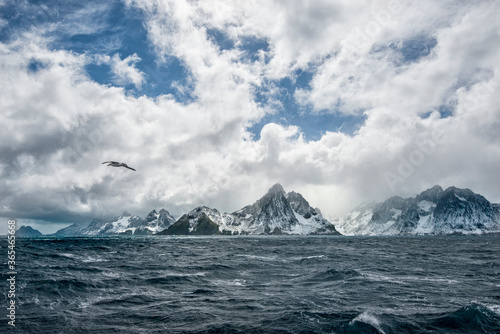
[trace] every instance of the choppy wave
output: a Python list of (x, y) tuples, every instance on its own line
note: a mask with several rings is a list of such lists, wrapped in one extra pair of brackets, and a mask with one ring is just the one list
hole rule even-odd
[(18, 296), (17, 325), (13, 332), (26, 333), (386, 333), (500, 333), (500, 290), (497, 283), (500, 273), (500, 237), (341, 238), (337, 237), (296, 237), (131, 238), (62, 238), (18, 239)]

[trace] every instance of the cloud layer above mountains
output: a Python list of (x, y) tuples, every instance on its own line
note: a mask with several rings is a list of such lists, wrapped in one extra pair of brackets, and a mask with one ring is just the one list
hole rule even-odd
[[(500, 202), (500, 131), (500, 25), (496, 13), (500, 12), (498, 1), (375, 1), (250, 1), (142, 1), (80, 2), (36, 4), (0, 1), (0, 91), (0, 216), (35, 222), (43, 232), (72, 222), (119, 215), (124, 210), (141, 215), (162, 207), (177, 215), (201, 204), (232, 212), (260, 197), (273, 183), (280, 182), (287, 191), (299, 191), (328, 217), (342, 214), (364, 201), (381, 200), (393, 195), (411, 196), (435, 184), (469, 188), (495, 202)], [(101, 161), (124, 161), (138, 172), (102, 166)]]

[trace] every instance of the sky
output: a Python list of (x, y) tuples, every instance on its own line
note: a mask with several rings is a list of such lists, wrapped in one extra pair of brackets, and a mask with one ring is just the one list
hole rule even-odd
[[(500, 203), (500, 35), (500, 1), (427, 1), (318, 0), (314, 1), (255, 0), (243, 1), (216, 0), (32, 1), (0, 0), (0, 220), (0, 233), (6, 233), (8, 219), (16, 219), (19, 225), (30, 225), (47, 234), (74, 223), (115, 217), (126, 211), (144, 217), (152, 210), (164, 208), (177, 217), (201, 204), (231, 213), (257, 200), (275, 183), (301, 194), (328, 218), (340, 217), (364, 202), (380, 202), (392, 196), (412, 197), (436, 184), (470, 189), (493, 202)], [(101, 162), (111, 160), (124, 162), (138, 171), (108, 167)]]

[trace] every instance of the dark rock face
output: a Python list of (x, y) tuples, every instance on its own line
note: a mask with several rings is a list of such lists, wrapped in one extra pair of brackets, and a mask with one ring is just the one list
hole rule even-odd
[(21, 226), (16, 232), (16, 236), (24, 237), (28, 237), (43, 236), (43, 234), (39, 231), (35, 229), (34, 229), (30, 226)]
[(486, 228), (489, 222), (498, 220), (498, 212), (492, 204), (482, 196), (474, 193), (468, 189), (460, 189), (453, 187), (449, 187), (442, 195), (437, 203), (433, 214), (436, 221), (440, 224), (442, 229), (467, 231), (482, 230)]
[(190, 234), (197, 235), (208, 235), (221, 234), (219, 230), (219, 226), (212, 221), (205, 213), (202, 213), (198, 219), (197, 220), (197, 225)]
[(189, 220), (187, 216), (188, 215), (183, 215), (181, 218), (167, 229), (156, 234), (161, 235), (189, 235)]
[(209, 235), (222, 234), (219, 230), (219, 226), (210, 219), (204, 211), (203, 207), (199, 207), (184, 215), (176, 222), (164, 231), (158, 233), (158, 235)]

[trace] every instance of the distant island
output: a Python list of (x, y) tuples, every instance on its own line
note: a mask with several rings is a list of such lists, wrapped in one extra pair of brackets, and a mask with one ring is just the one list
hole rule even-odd
[(39, 236), (43, 236), (43, 234), (39, 231), (35, 229), (34, 229), (30, 226), (21, 226), (16, 232), (16, 236), (27, 237)]
[[(330, 235), (433, 235), (472, 234), (476, 235), (500, 233), (500, 205), (491, 203), (484, 197), (470, 190), (451, 187), (444, 190), (439, 186), (435, 186), (411, 198), (392, 197), (384, 201), (360, 206), (344, 217), (330, 221), (322, 216), (320, 209), (311, 207), (306, 199), (299, 193), (293, 191), (287, 193), (280, 184), (275, 184), (265, 195), (254, 203), (232, 213), (221, 213), (217, 209), (204, 206), (198, 207), (183, 215), (177, 220), (165, 209), (151, 211), (145, 219), (127, 212), (109, 221), (95, 219), (86, 224), (74, 224), (60, 230), (51, 235), (58, 236), (156, 235)], [(22, 226), (16, 234), (23, 236), (43, 235), (29, 226)]]

